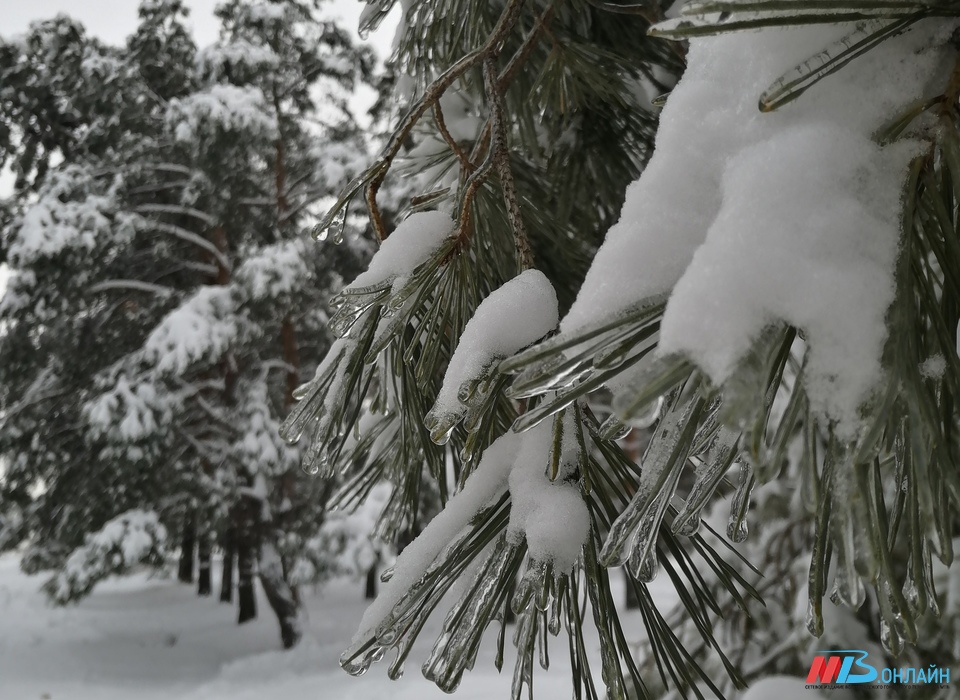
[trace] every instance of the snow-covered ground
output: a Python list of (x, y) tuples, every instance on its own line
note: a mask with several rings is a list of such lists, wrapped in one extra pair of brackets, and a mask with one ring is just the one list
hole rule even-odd
[[(104, 582), (81, 604), (64, 608), (51, 607), (39, 589), (46, 576), (27, 577), (20, 572), (16, 556), (0, 556), (0, 700), (261, 700), (268, 697), (289, 700), (427, 700), (449, 697), (421, 677), (419, 669), (439, 631), (442, 615), (430, 621), (408, 661), (406, 675), (398, 682), (388, 681), (384, 665), (375, 665), (364, 678), (352, 678), (339, 668), (337, 659), (353, 634), (364, 609), (361, 583), (340, 579), (320, 589), (303, 591), (310, 622), (304, 642), (294, 652), (280, 652), (277, 622), (261, 593), (259, 618), (240, 627), (235, 624), (236, 607), (218, 603), (216, 598), (198, 598), (192, 588), (170, 579), (151, 578), (145, 573)], [(493, 666), (494, 634), (492, 629), (473, 670), (465, 678), (454, 700), (507, 700), (514, 660), (507, 658), (502, 676)], [(569, 666), (562, 640), (555, 641), (549, 673), (536, 668), (534, 685), (538, 699), (571, 697)], [(628, 634), (639, 641), (644, 635), (638, 613), (626, 613), (623, 618)], [(661, 590), (657, 596), (669, 605), (673, 591)]]

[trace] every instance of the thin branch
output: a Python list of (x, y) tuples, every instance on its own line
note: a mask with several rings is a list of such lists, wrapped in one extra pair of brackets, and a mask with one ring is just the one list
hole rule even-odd
[(216, 221), (203, 211), (193, 208), (180, 205), (156, 204), (144, 204), (136, 207), (134, 211), (138, 213), (165, 213), (190, 216), (202, 221), (211, 227), (216, 225)]
[(461, 168), (465, 173), (469, 173), (473, 171), (475, 167), (465, 152), (449, 131), (447, 127), (439, 100), (433, 104), (435, 122), (444, 140), (456, 156), (461, 164)]
[(513, 81), (522, 66), (530, 56), (540, 37), (552, 20), (554, 15), (554, 6), (552, 2), (541, 14), (519, 48), (514, 54), (498, 78), (498, 87), (500, 91), (505, 91)]
[(489, 57), (499, 53), (501, 43), (518, 19), (523, 0), (509, 0), (487, 42), (480, 48), (466, 55), (449, 68), (428, 87), (423, 95), (405, 116), (399, 128), (394, 132), (373, 169), (375, 173), (366, 186), (365, 197), (372, 226), (379, 240), (384, 240), (388, 235), (376, 200), (377, 194), (393, 161), (399, 153), (411, 131), (427, 111), (460, 76)]
[(503, 95), (500, 91), (495, 64), (491, 58), (484, 63), (484, 75), (488, 93), (492, 106), (493, 144), (492, 148), (509, 220), (514, 233), (514, 238), (519, 264), (522, 270), (534, 268), (534, 258), (522, 216), (519, 200), (511, 168), (504, 115)]
[(161, 285), (129, 279), (116, 279), (98, 283), (88, 288), (88, 293), (95, 294), (104, 291), (121, 289), (124, 290), (133, 290), (151, 293), (164, 298), (171, 296), (175, 291), (173, 288)]
[(202, 248), (208, 252), (219, 262), (223, 269), (228, 270), (232, 269), (229, 261), (214, 243), (193, 232), (178, 226), (164, 222), (147, 220), (143, 220), (142, 227), (146, 230), (154, 230), (160, 232), (168, 233)]

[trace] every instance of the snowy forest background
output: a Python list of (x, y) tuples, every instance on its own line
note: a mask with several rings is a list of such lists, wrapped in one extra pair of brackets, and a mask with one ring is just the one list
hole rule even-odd
[[(336, 0), (117, 0), (84, 4), (44, 1), (0, 13), (0, 698), (441, 697), (727, 697), (960, 698), (960, 567), (953, 564), (960, 523), (960, 8), (956, 0), (707, 0), (641, 3), (601, 0)], [(877, 669), (910, 668), (914, 682), (818, 690), (808, 676), (816, 654), (860, 649)]]

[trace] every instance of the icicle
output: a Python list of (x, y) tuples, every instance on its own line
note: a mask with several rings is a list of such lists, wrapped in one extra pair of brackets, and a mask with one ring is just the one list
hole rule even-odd
[(348, 207), (344, 205), (328, 213), (312, 230), (312, 236), (315, 240), (322, 241), (331, 240), (334, 244), (338, 244), (342, 243), (346, 217), (346, 211)]
[[(825, 591), (827, 574), (831, 556), (831, 540), (829, 539), (830, 513), (832, 501), (832, 488), (834, 465), (833, 459), (825, 459), (820, 482), (820, 496), (816, 507), (814, 540), (811, 555), (811, 562), (808, 577), (808, 591), (809, 599), (806, 625), (812, 636), (819, 637), (823, 634), (822, 600)], [(811, 467), (815, 471), (816, 464)]]
[(515, 700), (520, 700), (524, 685), (527, 686), (530, 700), (533, 698), (532, 690), (533, 684), (532, 652), (535, 644), (536, 628), (536, 614), (528, 613), (518, 619), (514, 639), (514, 643), (518, 653), (511, 686), (511, 697)]
[[(835, 474), (833, 479), (834, 493), (834, 505), (831, 518), (834, 528), (834, 540), (837, 550), (837, 563), (831, 599), (835, 604), (846, 605), (856, 611), (865, 601), (865, 588), (856, 568), (856, 548), (853, 518), (850, 517), (849, 504), (845, 495), (839, 495), (844, 489), (838, 487), (843, 480), (843, 474)], [(840, 464), (841, 469), (849, 468), (848, 464)]]
[(753, 489), (756, 482), (752, 467), (746, 458), (740, 462), (740, 474), (738, 486), (731, 505), (731, 510), (727, 528), (727, 536), (733, 543), (743, 543), (748, 536), (748, 524), (746, 518)]
[(424, 417), (424, 426), (428, 429), (431, 441), (438, 445), (444, 445), (450, 440), (456, 427), (459, 423), (462, 416), (455, 413), (440, 413), (435, 407)]
[(696, 479), (689, 493), (685, 504), (674, 520), (672, 527), (673, 532), (678, 535), (693, 536), (699, 531), (701, 523), (701, 514), (736, 458), (739, 433), (726, 427), (722, 427), (708, 454), (708, 464), (697, 469)]
[[(606, 567), (622, 565), (631, 556), (642, 562), (655, 544), (660, 524), (677, 485), (705, 400), (697, 396), (680, 404), (679, 391), (671, 407), (660, 421), (656, 433), (643, 459), (645, 474), (632, 500), (612, 525), (600, 554), (600, 562)], [(629, 553), (630, 543), (635, 540), (632, 550), (640, 550), (636, 555)]]
[(881, 613), (880, 630), (881, 644), (887, 652), (896, 657), (902, 652), (903, 644), (900, 629), (900, 616), (896, 611), (897, 607), (891, 588), (891, 583), (882, 575), (878, 580), (875, 588)]
[(423, 666), (423, 675), (447, 693), (452, 692), (458, 687), (467, 666), (473, 663), (484, 630), (502, 604), (509, 581), (522, 553), (522, 548), (510, 543), (503, 532), (474, 578), (469, 592), (452, 608), (446, 617), (441, 635)]
[(607, 440), (619, 440), (625, 438), (631, 430), (631, 426), (622, 423), (615, 415), (611, 415), (602, 423), (598, 431), (602, 439)]
[[(607, 689), (608, 698), (612, 700), (625, 700), (626, 694), (620, 669), (619, 660), (610, 625), (611, 616), (617, 614), (608, 608), (600, 590), (601, 573), (596, 553), (598, 543), (598, 535), (594, 529), (583, 549), (583, 558), (585, 569), (584, 579), (592, 609), (594, 622), (599, 634), (601, 662), (601, 677)], [(574, 599), (573, 605), (578, 605)]]

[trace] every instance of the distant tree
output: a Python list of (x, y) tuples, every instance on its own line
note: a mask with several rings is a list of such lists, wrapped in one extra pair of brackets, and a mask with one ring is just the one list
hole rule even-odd
[[(210, 561), (213, 545), (229, 542), (225, 571), (238, 559), (240, 621), (256, 615), (253, 579), (257, 574), (280, 623), (285, 647), (300, 639), (298, 596), (289, 574), (307, 554), (303, 548), (322, 526), (329, 483), (310, 479), (294, 489), (300, 453), (279, 439), (277, 426), (292, 402), (291, 393), (327, 350), (327, 291), (354, 272), (366, 249), (351, 221), (342, 246), (313, 244), (301, 234), (315, 207), (358, 171), (368, 146), (345, 105), (357, 82), (368, 78), (371, 61), (334, 23), (317, 20), (310, 2), (237, 0), (220, 5), (221, 38), (214, 46), (198, 51), (181, 23), (187, 9), (179, 0), (146, 0), (140, 7), (141, 24), (124, 49), (105, 48), (67, 18), (35, 24), (21, 41), (0, 43), (0, 116), (6, 156), (20, 177), (1, 237), (12, 276), (0, 306), (0, 458), (8, 463), (0, 498), (24, 514), (17, 532), (31, 543), (24, 560), (60, 569), (56, 581), (79, 580), (77, 585), (50, 584), (60, 602), (86, 594), (96, 579), (115, 571), (111, 557), (76, 555), (126, 512), (143, 512), (165, 527), (153, 529), (158, 546), (142, 554), (149, 561), (181, 544), (180, 578), (193, 579), (194, 556), (199, 556), (199, 593), (211, 593)], [(84, 576), (70, 578), (79, 556), (84, 560)]]

